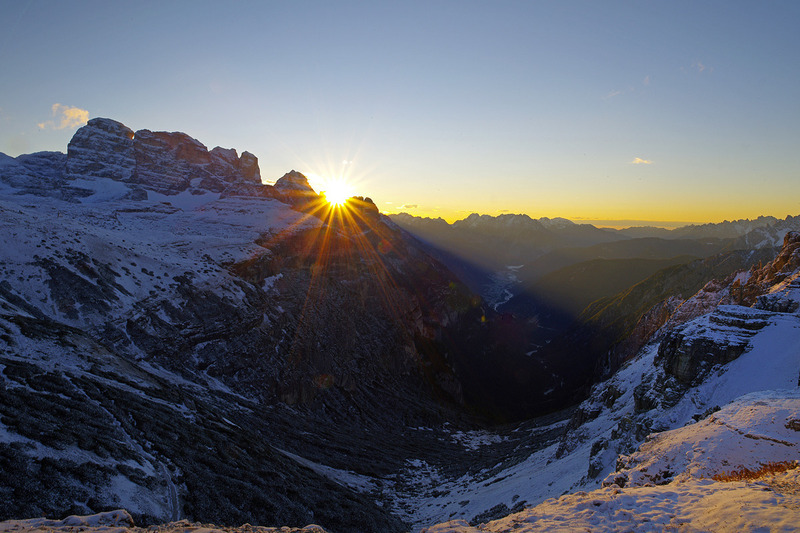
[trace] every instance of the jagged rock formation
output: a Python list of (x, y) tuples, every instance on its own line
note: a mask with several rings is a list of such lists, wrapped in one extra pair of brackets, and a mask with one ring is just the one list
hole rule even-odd
[(305, 175), (294, 170), (291, 170), (275, 182), (275, 188), (287, 202), (296, 205), (304, 205), (313, 202), (319, 202), (320, 198), (309, 184)]
[(99, 118), (94, 118), (76, 132), (67, 147), (66, 174), (71, 177), (85, 177), (89, 176), (110, 178), (117, 181), (132, 182), (136, 172), (136, 158), (133, 140), (134, 132), (123, 124), (109, 119)]
[[(797, 308), (791, 303), (791, 299), (783, 301), (772, 296), (771, 293), (783, 291), (790, 285), (795, 288), (797, 281), (796, 272), (800, 266), (800, 232), (788, 232), (785, 236), (782, 249), (775, 259), (761, 268), (753, 268), (744, 283), (732, 285), (730, 289), (731, 297), (735, 298), (745, 305), (754, 305), (760, 308), (774, 307), (774, 311), (787, 312), (794, 312)], [(788, 292), (792, 297), (796, 295), (793, 290)]]
[(692, 323), (666, 334), (659, 344), (656, 364), (661, 364), (668, 375), (674, 377), (682, 384), (699, 384), (713, 367), (723, 365), (739, 357), (749, 346), (749, 339), (769, 323), (770, 313), (737, 306), (721, 306), (709, 315), (707, 322)]
[(202, 143), (183, 133), (155, 132), (146, 129), (134, 132), (119, 122), (104, 118), (94, 118), (76, 132), (69, 144), (66, 162), (66, 174), (67, 178), (91, 177), (108, 178), (118, 181), (146, 186), (150, 189), (163, 194), (176, 194), (191, 188), (217, 192), (221, 192), (234, 183), (261, 184), (260, 173), (256, 157), (248, 152), (238, 156), (235, 150), (217, 147), (209, 151)]

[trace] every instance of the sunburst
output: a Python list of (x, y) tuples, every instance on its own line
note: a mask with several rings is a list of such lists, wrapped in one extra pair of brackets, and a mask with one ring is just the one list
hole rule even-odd
[(327, 180), (325, 184), (325, 189), (322, 194), (324, 195), (328, 203), (335, 207), (340, 207), (346, 204), (349, 199), (353, 196), (353, 187), (343, 180), (339, 179), (337, 180)]

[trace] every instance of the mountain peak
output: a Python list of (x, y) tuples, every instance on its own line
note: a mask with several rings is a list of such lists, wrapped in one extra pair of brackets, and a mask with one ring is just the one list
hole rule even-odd
[(283, 192), (290, 191), (298, 191), (315, 193), (315, 192), (308, 182), (307, 177), (303, 174), (293, 169), (285, 174), (275, 182), (275, 187)]
[(182, 132), (156, 132), (145, 129), (135, 132), (120, 122), (106, 118), (93, 118), (75, 133), (68, 146), (66, 173), (68, 178), (98, 177), (139, 184), (163, 194), (176, 194), (191, 188), (197, 188), (219, 193), (235, 182), (261, 183), (257, 159), (253, 154), (244, 151), (239, 158), (235, 149), (214, 148), (210, 151), (199, 141)]
[(285, 201), (296, 206), (300, 205), (304, 205), (310, 202), (318, 201), (320, 198), (308, 182), (307, 177), (303, 174), (295, 170), (291, 170), (276, 181), (274, 187), (282, 196)]

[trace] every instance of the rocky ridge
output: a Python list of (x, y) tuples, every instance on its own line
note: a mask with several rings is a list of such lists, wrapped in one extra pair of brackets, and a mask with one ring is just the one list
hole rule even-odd
[(188, 189), (221, 192), (231, 184), (240, 181), (252, 184), (261, 184), (261, 179), (257, 159), (253, 154), (244, 151), (240, 157), (235, 150), (217, 147), (209, 151), (203, 144), (181, 132), (155, 132), (145, 129), (134, 132), (119, 122), (103, 118), (94, 118), (76, 132), (68, 146), (65, 174), (69, 178), (101, 177), (132, 184), (146, 185), (151, 190), (165, 194), (176, 194)]
[(708, 313), (722, 305), (742, 305), (775, 312), (793, 312), (797, 310), (798, 297), (795, 293), (797, 285), (797, 273), (800, 266), (800, 232), (788, 231), (783, 238), (783, 245), (775, 258), (765, 264), (759, 262), (746, 271), (736, 271), (724, 278), (711, 280), (698, 292), (678, 305), (671, 304), (675, 309), (657, 320), (658, 329), (649, 324), (650, 335), (645, 335), (640, 326), (635, 329), (633, 335), (642, 337), (646, 341), (657, 341), (688, 321)]

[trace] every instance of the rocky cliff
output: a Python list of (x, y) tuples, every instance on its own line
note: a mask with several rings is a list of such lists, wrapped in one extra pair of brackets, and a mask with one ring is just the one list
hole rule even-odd
[(66, 177), (73, 178), (101, 177), (132, 184), (139, 184), (162, 194), (176, 194), (188, 189), (221, 192), (235, 182), (261, 184), (261, 179), (257, 159), (253, 154), (244, 151), (240, 157), (235, 150), (217, 147), (209, 151), (202, 143), (181, 132), (155, 132), (145, 129), (135, 132), (119, 122), (104, 118), (94, 118), (76, 132), (68, 146), (66, 162)]

